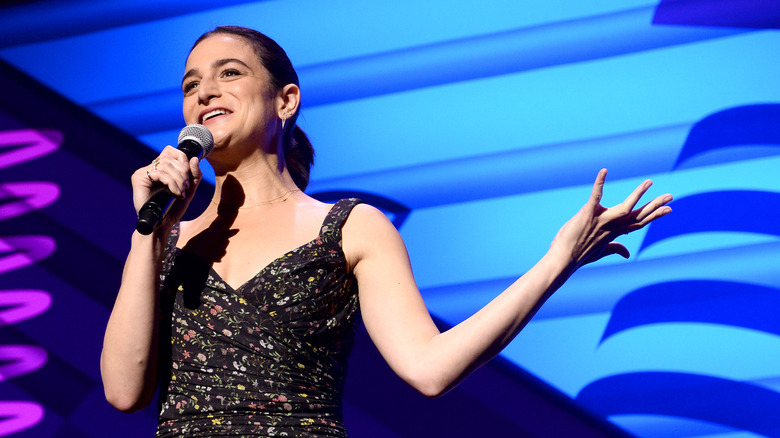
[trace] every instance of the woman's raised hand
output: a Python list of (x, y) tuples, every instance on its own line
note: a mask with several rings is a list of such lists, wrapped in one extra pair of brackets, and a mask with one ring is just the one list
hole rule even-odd
[(562, 257), (567, 257), (571, 267), (575, 269), (611, 254), (618, 254), (628, 259), (630, 253), (624, 245), (613, 241), (617, 237), (640, 229), (649, 223), (671, 212), (671, 208), (665, 205), (673, 199), (670, 193), (660, 196), (638, 208), (635, 208), (640, 199), (653, 183), (648, 180), (639, 185), (623, 202), (611, 208), (605, 208), (600, 203), (607, 170), (602, 169), (596, 178), (589, 201), (558, 232), (551, 246), (551, 251), (560, 252)]
[(193, 158), (188, 161), (185, 153), (171, 146), (166, 146), (157, 158), (150, 164), (139, 169), (133, 173), (131, 180), (133, 191), (133, 203), (137, 213), (149, 198), (157, 183), (165, 185), (171, 193), (179, 198), (174, 203), (164, 219), (164, 223), (170, 227), (181, 219), (196, 189), (202, 178), (198, 158)]

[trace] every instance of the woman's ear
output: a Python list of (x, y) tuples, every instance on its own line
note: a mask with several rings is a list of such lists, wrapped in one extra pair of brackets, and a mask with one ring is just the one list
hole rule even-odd
[(285, 119), (290, 118), (297, 111), (300, 104), (300, 90), (298, 86), (294, 84), (287, 84), (279, 91), (277, 98), (277, 108), (279, 119)]

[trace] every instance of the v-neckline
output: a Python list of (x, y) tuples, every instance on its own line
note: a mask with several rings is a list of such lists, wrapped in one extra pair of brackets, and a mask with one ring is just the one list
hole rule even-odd
[[(290, 250), (284, 252), (279, 256), (273, 259), (260, 269), (252, 276), (245, 281), (236, 288), (229, 284), (213, 267), (213, 263), (209, 264), (209, 273), (214, 279), (225, 285), (226, 288), (233, 292), (238, 292), (278, 262), (285, 259), (290, 255), (310, 246), (314, 242), (323, 238), (323, 229), (329, 221), (332, 212), (336, 204), (331, 206), (321, 224), (317, 236), (310, 240)], [(173, 246), (174, 250), (179, 253), (185, 253), (204, 261), (208, 263), (203, 257), (191, 251), (176, 246), (179, 240), (181, 228), (179, 222), (174, 226), (178, 230)]]
[[(214, 269), (213, 264), (209, 267), (210, 273), (213, 277), (231, 291), (236, 292), (242, 290), (250, 283), (274, 265), (283, 260), (286, 260), (290, 254), (291, 255), (309, 246), (318, 239), (322, 237), (321, 232), (317, 237), (291, 250), (285, 252), (272, 260), (264, 266), (252, 276), (236, 288), (232, 286)], [(177, 248), (180, 252), (185, 250), (181, 248)], [(201, 257), (196, 254), (192, 254), (199, 258)]]

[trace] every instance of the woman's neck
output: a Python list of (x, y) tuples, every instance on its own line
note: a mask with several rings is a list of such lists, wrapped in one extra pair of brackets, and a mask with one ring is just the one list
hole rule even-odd
[(257, 154), (259, 155), (241, 161), (240, 165), (227, 171), (215, 168), (216, 185), (212, 203), (218, 205), (226, 205), (241, 208), (246, 208), (266, 204), (283, 198), (298, 190), (286, 167), (279, 168), (277, 155)]

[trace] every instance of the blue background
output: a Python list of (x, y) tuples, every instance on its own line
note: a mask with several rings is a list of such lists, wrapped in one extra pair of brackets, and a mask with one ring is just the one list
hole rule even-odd
[(407, 1), (381, 2), (292, 0), (288, 1), (174, 2), (45, 1), (0, 9), (0, 57), (72, 101), (112, 123), (155, 150), (175, 142), (182, 123), (179, 86), (185, 56), (197, 35), (218, 24), (240, 24), (260, 29), (284, 46), (300, 74), (304, 108), (299, 121), (318, 151), (309, 192), (327, 198), (332, 191), (366, 194), (392, 216), (407, 244), (417, 280), (432, 315), (454, 325), (485, 304), (543, 256), (557, 230), (585, 202), (598, 169), (609, 168), (604, 205), (616, 204), (646, 178), (656, 182), (649, 194), (674, 193), (673, 215), (621, 240), (632, 253), (631, 259), (609, 258), (580, 270), (544, 307), (502, 356), (558, 389), (591, 412), (640, 437), (724, 437), (780, 436), (780, 268), (778, 169), (780, 165), (780, 33), (780, 8), (774, 0), (582, 1)]

